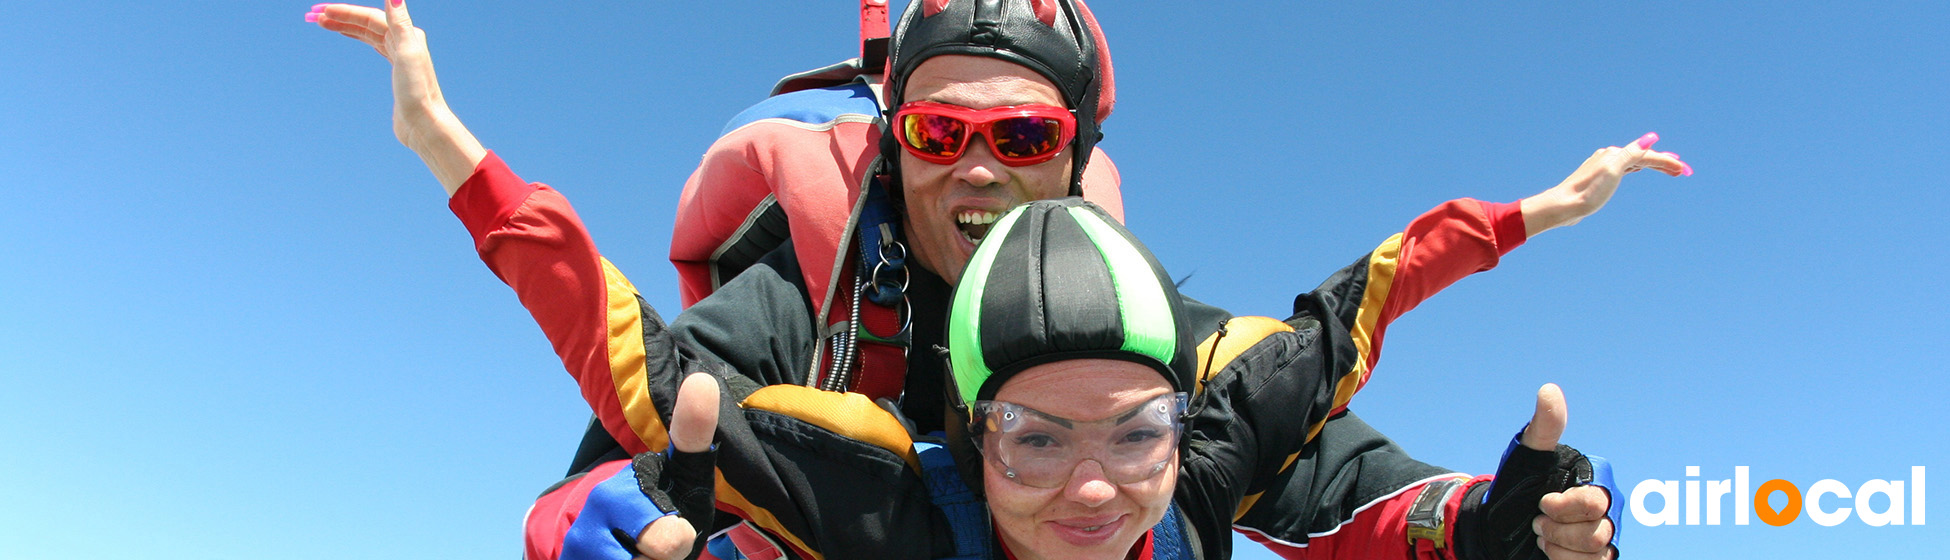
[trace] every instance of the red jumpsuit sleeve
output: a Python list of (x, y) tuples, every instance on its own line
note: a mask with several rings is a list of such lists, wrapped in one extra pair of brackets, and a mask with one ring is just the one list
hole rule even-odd
[[(1378, 247), (1328, 279), (1319, 288), (1296, 299), (1295, 316), (1287, 321), (1290, 326), (1311, 328), (1305, 323), (1319, 319), (1330, 343), (1334, 371), (1330, 411), (1317, 419), (1308, 419), (1303, 441), (1312, 446), (1329, 418), (1344, 411), (1356, 393), (1366, 384), (1377, 362), (1387, 327), (1395, 320), (1463, 277), (1493, 268), (1502, 256), (1526, 241), (1519, 204), (1460, 199), (1444, 203), (1411, 221), (1403, 231), (1386, 239)], [(1378, 500), (1349, 515), (1332, 542), (1407, 543), (1393, 534), (1403, 532), (1401, 513), (1412, 503), (1424, 480), (1393, 494), (1401, 503)], [(1332, 549), (1332, 544), (1305, 546), (1285, 542), (1251, 531), (1242, 531), (1286, 556), (1332, 558), (1320, 551)], [(1285, 457), (1267, 478), (1283, 475), (1296, 464), (1304, 448), (1277, 451)], [(1255, 492), (1245, 495), (1234, 516), (1236, 521), (1252, 509), (1266, 494)], [(1394, 532), (1381, 542), (1366, 538), (1378, 532)], [(1318, 536), (1300, 537), (1295, 542), (1314, 543)]]
[(629, 460), (619, 460), (599, 465), (588, 472), (568, 479), (551, 488), (533, 503), (524, 520), (524, 560), (552, 560), (560, 557), (567, 535), (579, 516), (593, 489), (619, 471), (632, 465)]
[(1458, 199), (1444, 203), (1413, 220), (1403, 232), (1390, 237), (1368, 255), (1338, 275), (1359, 279), (1343, 284), (1352, 289), (1336, 311), (1339, 321), (1347, 328), (1358, 356), (1351, 369), (1339, 379), (1333, 413), (1343, 411), (1356, 392), (1367, 382), (1377, 362), (1387, 327), (1396, 319), (1461, 278), (1496, 267), (1500, 257), (1526, 241), (1523, 219), (1517, 203), (1489, 203), (1471, 199)]
[[(1293, 543), (1278, 540), (1258, 531), (1240, 530), (1242, 534), (1283, 558), (1291, 560), (1361, 560), (1373, 558), (1409, 558), (1417, 560), (1451, 560), (1455, 558), (1453, 546), (1439, 549), (1424, 549), (1418, 553), (1408, 537), (1405, 519), (1409, 510), (1423, 489), (1435, 480), (1419, 482), (1365, 505), (1348, 520), (1330, 532), (1312, 536), (1304, 543)], [(1455, 543), (1455, 519), (1459, 517), (1463, 498), (1474, 485), (1489, 482), (1493, 477), (1485, 475), (1470, 479), (1459, 489), (1451, 494), (1442, 506), (1444, 519), (1451, 520), (1444, 525), (1444, 543)], [(1465, 479), (1460, 475), (1445, 475), (1438, 479)]]
[(514, 291), (540, 327), (606, 430), (631, 454), (666, 447), (667, 435), (656, 402), (674, 402), (675, 380), (651, 379), (645, 366), (644, 315), (653, 312), (642, 304), (633, 285), (601, 255), (571, 206), (561, 194), (548, 186), (521, 180), (491, 151), (450, 200), (450, 208), (466, 227), (483, 262)]

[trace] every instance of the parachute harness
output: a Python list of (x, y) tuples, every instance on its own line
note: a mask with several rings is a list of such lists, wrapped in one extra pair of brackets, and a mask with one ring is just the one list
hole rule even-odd
[[(900, 347), (904, 358), (912, 318), (911, 305), (905, 293), (912, 277), (905, 266), (909, 253), (896, 232), (897, 213), (885, 190), (884, 179), (875, 181), (866, 194), (859, 222), (861, 257), (856, 269), (846, 328), (832, 336), (830, 366), (817, 387), (830, 391), (847, 391), (852, 387), (856, 361), (860, 358), (860, 340)], [(863, 299), (884, 307), (898, 308), (898, 328), (888, 336), (875, 333), (863, 322), (862, 307)], [(871, 271), (863, 275), (858, 271)]]

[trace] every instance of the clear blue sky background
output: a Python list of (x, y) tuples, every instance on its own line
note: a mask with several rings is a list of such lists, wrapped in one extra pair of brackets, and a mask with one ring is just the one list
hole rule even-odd
[[(1950, 9), (1940, 2), (1708, 5), (1694, 2), (1429, 4), (1385, 10), (1285, 2), (1098, 2), (1118, 66), (1119, 103), (1103, 144), (1123, 171), (1130, 224), (1199, 297), (1241, 313), (1282, 315), (1299, 293), (1435, 204), (1459, 196), (1511, 201), (1553, 185), (1594, 149), (1655, 131), (1699, 170), (1695, 177), (1631, 176), (1609, 208), (1573, 228), (1551, 232), (1412, 313), (1391, 329), (1382, 365), (1354, 408), (1425, 460), (1472, 472), (1488, 472), (1543, 381), (1562, 383), (1572, 406), (1569, 442), (1618, 461), (1621, 483), (1682, 478), (1688, 464), (1717, 479), (1746, 464), (1760, 481), (1906, 479), (1912, 464), (1945, 469), (1946, 323), (1945, 131), (1950, 131)], [(306, 2), (7, 2), (0, 19), (0, 192), (9, 204), (0, 232), (0, 558), (509, 558), (518, 555), (520, 516), (535, 494), (560, 476), (588, 412), (516, 299), (478, 261), (431, 175), (390, 134), (387, 65), (367, 47), (300, 22)], [(420, 0), (414, 6), (456, 112), (523, 175), (566, 191), (607, 253), (661, 309), (677, 308), (666, 248), (676, 194), (699, 155), (733, 113), (760, 99), (777, 76), (852, 56), (853, 2), (467, 2)], [(1629, 554), (1636, 557), (1872, 558), (1938, 555), (1950, 529), (1950, 482), (1938, 482), (1935, 524), (1872, 528), (1861, 523), (1625, 528)]]

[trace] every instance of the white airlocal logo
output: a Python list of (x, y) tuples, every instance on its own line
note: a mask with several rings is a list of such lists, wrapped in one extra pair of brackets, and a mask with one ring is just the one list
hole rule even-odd
[[(1749, 525), (1749, 503), (1754, 517), (1771, 526), (1785, 526), (1797, 520), (1804, 511), (1809, 519), (1822, 526), (1837, 526), (1853, 515), (1865, 524), (1876, 527), (1925, 524), (1925, 466), (1911, 466), (1909, 480), (1869, 480), (1854, 488), (1834, 479), (1824, 479), (1811, 484), (1804, 495), (1799, 487), (1784, 479), (1773, 479), (1762, 483), (1756, 491), (1749, 487), (1749, 466), (1735, 466), (1732, 480), (1683, 480), (1684, 500), (1680, 491), (1682, 481), (1649, 479), (1638, 483), (1631, 492), (1631, 511), (1636, 522), (1647, 526), (1680, 525), (1682, 505), (1685, 525), (1701, 525), (1701, 483), (1705, 482), (1706, 525), (1721, 525), (1724, 498), (1731, 497), (1733, 525)], [(1665, 503), (1659, 511), (1648, 511), (1645, 498), (1653, 494), (1659, 494)], [(1871, 496), (1885, 496), (1888, 505), (1880, 511), (1873, 509)], [(1773, 494), (1784, 494), (1787, 502), (1778, 509), (1769, 504)], [(1686, 477), (1700, 477), (1699, 466), (1686, 466)], [(1837, 500), (1824, 505), (1824, 497), (1832, 495)], [(1843, 504), (1852, 497), (1853, 507), (1835, 507)]]

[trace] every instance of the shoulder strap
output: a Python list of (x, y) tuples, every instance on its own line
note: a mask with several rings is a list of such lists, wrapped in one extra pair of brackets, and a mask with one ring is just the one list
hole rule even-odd
[(991, 558), (989, 521), (985, 502), (978, 498), (964, 482), (949, 450), (941, 445), (917, 441), (914, 446), (922, 465), (922, 474), (932, 502), (942, 511), (948, 520), (955, 539), (955, 555), (946, 560), (987, 560)]
[(904, 293), (909, 283), (906, 246), (900, 239), (897, 212), (882, 180), (875, 178), (863, 185), (864, 193), (859, 199), (842, 240), (856, 242), (850, 271), (845, 253), (835, 261), (832, 280), (815, 324), (837, 327), (828, 340), (820, 344), (808, 379), (824, 390), (858, 392), (873, 398), (899, 399), (905, 386), (906, 354), (908, 347), (909, 304)]
[(909, 340), (906, 290), (909, 284), (908, 250), (899, 233), (898, 212), (888, 195), (884, 181), (877, 179), (869, 184), (859, 224), (860, 260), (855, 272), (860, 278), (860, 292), (853, 295), (868, 301), (854, 303), (859, 312), (853, 321), (854, 335), (860, 356), (860, 371), (851, 389), (876, 398), (898, 399), (905, 386), (906, 360)]
[(1194, 560), (1196, 556), (1195, 548), (1191, 543), (1182, 513), (1173, 501), (1163, 520), (1152, 529), (1152, 560)]

